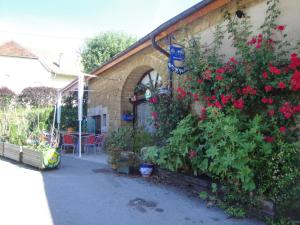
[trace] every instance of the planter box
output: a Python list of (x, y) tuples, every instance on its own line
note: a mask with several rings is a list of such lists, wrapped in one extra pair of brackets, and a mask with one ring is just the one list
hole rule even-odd
[(4, 152), (4, 143), (2, 142), (0, 142), (0, 156), (3, 156)]
[(10, 159), (20, 162), (21, 160), (21, 150), (20, 146), (8, 143), (4, 143), (4, 147), (3, 156)]
[(24, 147), (22, 151), (22, 162), (25, 164), (30, 165), (34, 167), (36, 167), (40, 169), (44, 169), (43, 158), (43, 153), (38, 151), (36, 151), (32, 149)]

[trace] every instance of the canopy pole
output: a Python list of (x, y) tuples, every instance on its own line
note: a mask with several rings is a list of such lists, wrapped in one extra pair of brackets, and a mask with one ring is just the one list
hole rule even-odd
[(81, 150), (82, 152), (81, 145), (81, 135), (82, 137), (81, 131), (82, 113), (83, 98), (84, 86), (84, 76), (81, 74), (79, 74), (78, 77), (78, 114), (79, 132), (79, 138), (78, 143), (79, 153), (79, 157), (81, 157)]

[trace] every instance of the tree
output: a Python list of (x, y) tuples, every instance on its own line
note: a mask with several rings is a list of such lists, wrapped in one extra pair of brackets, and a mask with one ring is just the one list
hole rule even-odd
[(47, 87), (28, 87), (24, 89), (23, 89), (21, 93), (18, 95), (17, 99), (19, 104), (24, 105), (28, 105), (36, 107), (42, 107), (53, 106), (55, 103), (57, 96), (57, 91), (55, 88)]
[(13, 91), (6, 87), (0, 87), (0, 109), (3, 108), (4, 108), (9, 105), (14, 98), (15, 97), (15, 93)]
[(81, 50), (82, 63), (84, 67), (84, 72), (90, 72), (95, 69), (102, 64), (106, 62), (114, 56), (124, 50), (136, 41), (136, 38), (131, 37), (124, 33), (110, 32), (105, 32), (97, 35), (91, 39), (86, 41), (82, 51)]

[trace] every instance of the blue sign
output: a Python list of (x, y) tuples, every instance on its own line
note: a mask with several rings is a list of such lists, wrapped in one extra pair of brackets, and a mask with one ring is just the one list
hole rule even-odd
[(184, 67), (185, 53), (183, 47), (179, 45), (177, 45), (173, 44), (175, 45), (170, 45), (170, 55), (168, 63), (168, 67), (170, 71), (174, 72), (180, 75), (186, 72), (188, 70)]

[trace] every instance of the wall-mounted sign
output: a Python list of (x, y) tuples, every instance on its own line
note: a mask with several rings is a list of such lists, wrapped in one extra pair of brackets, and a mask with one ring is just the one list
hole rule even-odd
[(171, 45), (170, 46), (170, 55), (168, 63), (168, 69), (171, 71), (176, 73), (180, 75), (186, 72), (187, 70), (184, 65), (185, 57), (185, 53), (183, 47), (177, 44), (173, 44)]

